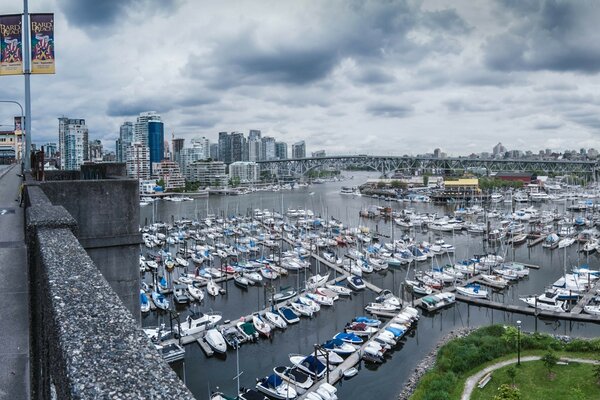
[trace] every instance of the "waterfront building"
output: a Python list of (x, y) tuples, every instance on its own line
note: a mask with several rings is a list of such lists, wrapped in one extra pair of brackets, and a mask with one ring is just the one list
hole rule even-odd
[(139, 142), (135, 142), (127, 148), (126, 160), (126, 165), (127, 175), (130, 177), (140, 179), (150, 179), (150, 156), (148, 147)]
[(294, 159), (305, 158), (306, 156), (306, 148), (305, 141), (300, 141), (298, 142), (293, 144), (292, 147), (292, 158)]
[(226, 167), (223, 161), (207, 161), (199, 160), (191, 163), (187, 166), (185, 178), (188, 182), (196, 182), (203, 186), (222, 187), (227, 185), (228, 177), (225, 172)]
[(283, 142), (276, 142), (275, 145), (276, 151), (275, 149), (276, 154), (275, 155), (277, 159), (282, 160), (283, 160), (288, 158), (288, 150), (287, 143)]
[(525, 185), (529, 184), (533, 182), (537, 179), (536, 175), (528, 172), (499, 172), (493, 177), (501, 180), (508, 181), (516, 182), (521, 181)]
[(235, 162), (229, 165), (229, 176), (231, 180), (237, 180), (241, 183), (254, 183), (259, 181), (260, 175), (259, 167), (257, 163), (253, 162)]
[(276, 143), (275, 138), (271, 137), (265, 137), (261, 139), (261, 155), (260, 160), (268, 161), (276, 159)]
[(133, 143), (134, 139), (134, 126), (132, 122), (124, 122), (120, 127), (119, 136), (119, 140), (117, 138), (115, 152), (116, 150), (116, 160), (119, 162), (126, 162), (126, 156), (127, 148)]
[(190, 164), (196, 161), (202, 160), (206, 160), (210, 157), (209, 150), (210, 152), (208, 138), (202, 137), (191, 140), (192, 147), (188, 148), (184, 148), (180, 150), (179, 157), (179, 165), (183, 175), (187, 177), (187, 169)]
[(475, 193), (479, 193), (478, 178), (470, 178), (464, 179), (444, 180), (444, 192), (449, 194), (453, 193), (462, 194), (469, 193), (467, 194)]
[(96, 162), (101, 162), (103, 159), (103, 146), (101, 140), (96, 139), (89, 142), (89, 157), (91, 161)]
[(164, 180), (164, 190), (169, 191), (185, 187), (185, 181), (180, 171), (178, 164), (170, 160), (163, 160), (159, 163), (155, 163), (153, 166), (153, 177), (157, 180)]
[(58, 119), (59, 121), (59, 139), (60, 167), (64, 170), (78, 170), (84, 162), (89, 160), (88, 135), (88, 129), (84, 119), (73, 119), (62, 117)]
[(139, 182), (139, 193), (142, 194), (151, 194), (155, 193), (156, 181), (153, 179), (140, 179)]
[(314, 158), (321, 158), (326, 157), (326, 154), (325, 150), (319, 150), (311, 153), (313, 159)]

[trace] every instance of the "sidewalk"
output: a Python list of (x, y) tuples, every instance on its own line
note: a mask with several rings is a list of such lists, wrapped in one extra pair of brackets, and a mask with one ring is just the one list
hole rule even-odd
[(12, 166), (0, 166), (0, 291), (4, 300), (0, 312), (0, 400), (9, 399), (30, 399), (29, 371), (29, 326), (27, 260), (27, 251), (24, 240), (24, 211), (16, 200), (22, 180), (17, 174), (21, 172), (18, 165)]

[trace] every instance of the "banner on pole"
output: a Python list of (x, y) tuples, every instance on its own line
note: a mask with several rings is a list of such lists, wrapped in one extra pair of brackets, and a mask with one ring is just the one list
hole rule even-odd
[(54, 18), (53, 14), (30, 14), (31, 44), (31, 74), (55, 74), (54, 36)]
[(1, 15), (0, 20), (0, 75), (12, 75), (23, 74), (23, 62), (22, 39), (22, 15)]

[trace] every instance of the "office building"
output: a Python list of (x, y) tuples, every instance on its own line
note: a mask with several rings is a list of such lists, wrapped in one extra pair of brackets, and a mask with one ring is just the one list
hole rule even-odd
[(210, 144), (209, 149), (210, 147), (210, 159), (212, 159), (214, 161), (218, 161), (219, 159), (219, 144), (217, 143), (213, 143), (215, 144)]
[(89, 157), (91, 161), (96, 162), (101, 162), (103, 159), (103, 146), (101, 140), (93, 140), (89, 142)]
[(120, 127), (119, 135), (119, 139), (117, 139), (115, 148), (116, 154), (116, 160), (119, 162), (126, 162), (126, 155), (127, 147), (131, 146), (134, 140), (134, 124), (131, 122), (124, 122)]
[(276, 159), (276, 140), (272, 137), (265, 137), (261, 139), (261, 155), (260, 160), (268, 161)]
[(283, 142), (276, 142), (275, 145), (275, 153), (276, 159), (283, 160), (288, 158), (288, 150), (287, 143)]
[(52, 142), (52, 143), (49, 142), (44, 145), (44, 149), (45, 157), (46, 159), (51, 158), (55, 158), (58, 150), (58, 148), (57, 144)]
[(148, 143), (150, 158), (150, 171), (152, 174), (152, 165), (158, 163), (162, 162), (164, 155), (164, 126), (161, 120), (152, 119), (147, 122), (148, 138)]
[(242, 132), (232, 132), (230, 135), (226, 132), (219, 132), (219, 159), (226, 164), (231, 164), (232, 162), (243, 161), (248, 161), (248, 143)]
[(185, 139), (183, 138), (173, 138), (172, 141), (172, 157), (173, 161), (177, 163), (181, 166), (180, 162), (180, 158), (179, 158), (181, 150), (184, 148), (184, 143)]
[(89, 160), (88, 135), (88, 129), (84, 119), (70, 119), (62, 116), (59, 120), (59, 141), (60, 163), (60, 168), (64, 170), (78, 170), (84, 162)]

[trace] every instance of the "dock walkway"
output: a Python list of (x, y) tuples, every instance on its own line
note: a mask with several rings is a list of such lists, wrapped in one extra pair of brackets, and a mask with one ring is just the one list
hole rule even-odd
[(600, 280), (598, 280), (595, 285), (593, 285), (577, 304), (571, 309), (571, 313), (574, 314), (578, 314), (582, 312), (584, 308), (592, 299), (596, 294), (596, 290), (600, 290)]

